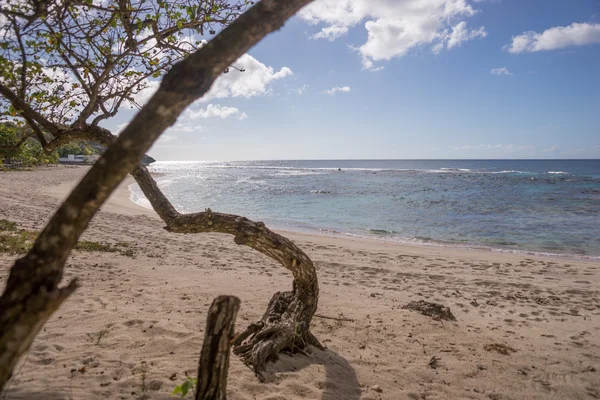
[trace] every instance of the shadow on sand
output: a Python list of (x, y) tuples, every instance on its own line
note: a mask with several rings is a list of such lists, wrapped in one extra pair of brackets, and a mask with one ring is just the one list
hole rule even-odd
[[(312, 365), (322, 365), (325, 369), (325, 376), (322, 381), (316, 380), (314, 385), (323, 392), (320, 400), (359, 400), (361, 392), (360, 386), (355, 371), (348, 361), (332, 350), (322, 351), (312, 347), (312, 353), (308, 356), (297, 354), (292, 357), (285, 354), (281, 355), (279, 361), (267, 364), (267, 370), (265, 374), (266, 384), (277, 380), (276, 374), (297, 371)], [(5, 393), (0, 393), (0, 400), (69, 400), (83, 398), (89, 393), (90, 388), (79, 387), (67, 390), (46, 390), (39, 392), (34, 392), (25, 387), (21, 388), (10, 389)], [(176, 398), (171, 395), (160, 393), (154, 393), (146, 395), (129, 397), (135, 399), (168, 400)]]
[(296, 354), (292, 357), (284, 354), (280, 355), (280, 359), (275, 363), (268, 363), (265, 378), (267, 383), (275, 380), (275, 374), (301, 370), (306, 367), (312, 365), (322, 365), (325, 369), (325, 378), (322, 383), (316, 382), (316, 386), (323, 390), (321, 400), (360, 400), (361, 390), (356, 373), (354, 369), (347, 360), (335, 352), (329, 349), (322, 351), (315, 348), (311, 348), (312, 352), (308, 357), (300, 354)]

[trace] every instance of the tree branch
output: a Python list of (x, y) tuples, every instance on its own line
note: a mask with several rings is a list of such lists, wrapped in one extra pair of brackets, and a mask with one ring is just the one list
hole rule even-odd
[(67, 297), (62, 293), (74, 291), (74, 284), (59, 290), (65, 262), (71, 250), (99, 208), (165, 129), (175, 123), (177, 117), (188, 105), (205, 94), (222, 71), (269, 33), (280, 28), (283, 23), (310, 0), (262, 0), (224, 30), (209, 43), (175, 66), (165, 77), (156, 93), (88, 172), (59, 208), (34, 243), (32, 249), (23, 257), (17, 260), (11, 269), (5, 290), (0, 300), (0, 388), (4, 386), (19, 358), (30, 346), (46, 319), (58, 305), (51, 299)]
[(196, 400), (225, 400), (231, 343), (234, 335), (236, 317), (240, 307), (240, 300), (233, 296), (219, 296), (213, 302), (209, 310), (202, 349), (198, 368)]
[(43, 128), (49, 132), (53, 134), (60, 132), (60, 128), (46, 119), (46, 118), (36, 111), (31, 108), (26, 102), (11, 91), (8, 87), (1, 83), (0, 84), (0, 93), (8, 100), (9, 100), (15, 109), (21, 112), (21, 114), (26, 115), (41, 126)]

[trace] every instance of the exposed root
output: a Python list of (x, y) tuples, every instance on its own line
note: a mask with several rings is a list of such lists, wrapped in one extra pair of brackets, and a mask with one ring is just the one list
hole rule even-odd
[(307, 310), (299, 299), (295, 292), (278, 292), (273, 296), (265, 313), (260, 321), (251, 325), (234, 339), (234, 347), (233, 352), (241, 358), (244, 363), (252, 369), (261, 382), (264, 381), (263, 370), (264, 372), (268, 361), (277, 361), (280, 353), (284, 352), (293, 354), (298, 353), (308, 355), (306, 348), (311, 345), (323, 350), (324, 348), (309, 330), (309, 323), (313, 313), (312, 309)]

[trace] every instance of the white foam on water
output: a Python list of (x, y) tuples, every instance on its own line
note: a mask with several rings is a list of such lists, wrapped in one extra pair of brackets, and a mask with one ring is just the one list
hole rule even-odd
[(128, 188), (130, 192), (130, 200), (135, 204), (148, 209), (153, 209), (151, 204), (149, 200), (142, 194), (137, 194), (133, 188), (133, 187), (137, 187), (137, 184), (133, 183), (128, 186)]

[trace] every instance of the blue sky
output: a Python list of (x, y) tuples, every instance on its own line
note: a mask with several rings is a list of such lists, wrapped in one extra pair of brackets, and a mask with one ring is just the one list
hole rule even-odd
[[(243, 73), (233, 70), (221, 78), (207, 98), (193, 105), (180, 119), (178, 125), (167, 131), (148, 154), (160, 160), (330, 159), (503, 158), (600, 158), (600, 3), (596, 0), (547, 1), (487, 0), (317, 0), (313, 5), (287, 23), (282, 30), (266, 38), (236, 64), (247, 69)], [(132, 117), (132, 111), (126, 111), (110, 122), (109, 128), (116, 130)]]

